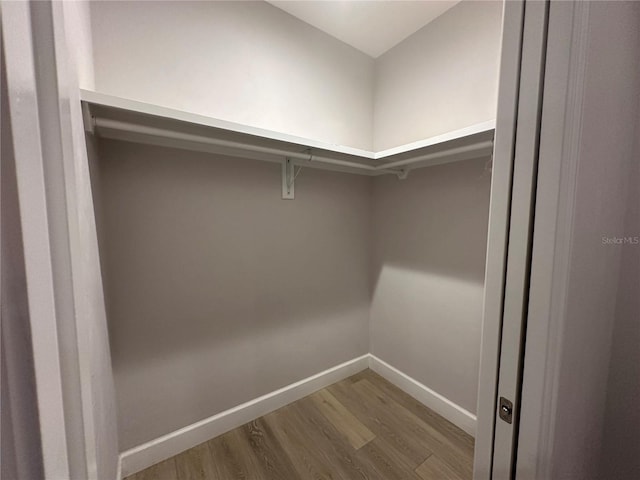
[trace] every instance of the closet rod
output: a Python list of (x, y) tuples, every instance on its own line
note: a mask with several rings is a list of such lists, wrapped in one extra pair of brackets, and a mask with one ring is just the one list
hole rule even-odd
[(385, 167), (381, 168), (376, 166), (334, 159), (322, 156), (317, 156), (310, 153), (293, 152), (274, 148), (246, 144), (244, 143), (179, 132), (114, 120), (93, 117), (93, 125), (97, 130), (101, 129), (116, 130), (195, 143), (265, 154), (284, 158), (280, 160), (271, 160), (281, 162), (287, 157), (300, 166), (322, 164), (361, 170), (371, 175), (388, 174), (401, 175), (402, 171), (390, 170)]
[[(368, 175), (375, 175), (392, 174), (402, 178), (406, 178), (406, 174), (411, 170), (410, 166), (419, 163), (467, 154), (490, 154), (493, 147), (493, 140), (487, 140), (447, 150), (429, 153), (410, 158), (377, 165), (370, 165), (331, 158), (323, 156), (317, 156), (310, 152), (293, 152), (276, 148), (254, 145), (164, 129), (115, 120), (92, 117), (93, 127), (97, 129), (113, 130), (169, 139), (203, 145), (208, 145), (235, 150), (263, 154), (276, 158), (261, 158), (265, 160), (281, 163), (288, 158), (295, 164), (299, 166), (312, 166), (319, 169), (321, 165), (331, 166), (356, 170)], [(420, 168), (419, 164), (412, 168)]]

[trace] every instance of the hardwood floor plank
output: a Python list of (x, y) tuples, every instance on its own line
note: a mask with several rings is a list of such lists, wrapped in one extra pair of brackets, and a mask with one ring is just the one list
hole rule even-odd
[(169, 459), (152, 466), (127, 478), (126, 480), (178, 480), (175, 462), (175, 456)]
[(384, 438), (390, 446), (394, 448), (412, 463), (414, 468), (420, 464), (432, 453), (421, 437), (397, 422), (393, 415), (375, 401), (354, 390), (354, 384), (346, 382), (340, 382), (331, 386), (327, 389), (350, 409), (352, 413), (379, 437)]
[(465, 449), (455, 442), (446, 437), (433, 427), (403, 407), (394, 400), (387, 396), (367, 380), (362, 380), (353, 384), (352, 388), (360, 394), (360, 398), (366, 398), (370, 401), (376, 402), (381, 410), (393, 418), (398, 429), (408, 429), (418, 436), (424, 445), (464, 479), (471, 478), (473, 458), (467, 454)]
[(208, 442), (211, 452), (216, 473), (220, 479), (249, 480), (272, 480), (263, 476), (262, 469), (259, 462), (251, 450), (246, 438), (244, 438), (240, 429), (235, 429), (221, 436), (214, 438)]
[(331, 457), (322, 446), (313, 442), (308, 432), (308, 428), (296, 419), (295, 413), (291, 407), (287, 406), (263, 417), (279, 441), (282, 447), (291, 460), (295, 469), (301, 478), (316, 480), (336, 480), (344, 478), (338, 471)]
[(435, 455), (433, 455), (423, 462), (416, 470), (417, 475), (423, 480), (464, 480), (463, 477), (459, 476), (448, 464)]
[(383, 479), (367, 464), (354, 455), (356, 451), (317, 408), (311, 399), (305, 398), (292, 405), (297, 415), (298, 419), (306, 425), (307, 431), (313, 443), (327, 452), (333, 464), (338, 468), (341, 478), (348, 479), (359, 479), (364, 480)]
[(327, 390), (324, 389), (310, 396), (317, 407), (334, 426), (339, 431), (345, 436), (354, 449), (359, 449), (375, 438), (375, 435), (364, 425), (341, 403)]
[(287, 479), (295, 480), (299, 478), (298, 474), (268, 424), (261, 418), (256, 420), (245, 425), (242, 429), (247, 438), (248, 442), (261, 466), (265, 477), (271, 479)]
[(420, 402), (391, 383), (372, 370), (368, 369), (363, 371), (359, 378), (368, 380), (388, 396), (396, 401), (417, 416), (464, 449), (468, 455), (473, 456), (475, 442), (473, 437), (438, 414), (426, 407)]
[(419, 480), (419, 476), (415, 473), (412, 462), (408, 460), (394, 448), (389, 445), (383, 438), (378, 437), (373, 440), (361, 448), (356, 454), (363, 462), (369, 463), (374, 470), (379, 474), (379, 478), (387, 480)]
[(178, 480), (224, 480), (219, 477), (216, 472), (208, 443), (203, 443), (184, 452), (174, 457), (176, 466)]

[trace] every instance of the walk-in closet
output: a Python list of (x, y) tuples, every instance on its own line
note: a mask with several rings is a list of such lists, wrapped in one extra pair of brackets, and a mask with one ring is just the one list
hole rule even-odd
[(418, 15), (405, 38), (368, 54), (306, 22), (304, 15), (336, 14), (334, 5), (315, 4), (319, 12), (297, 12), (298, 3), (272, 2), (99, 2), (90, 4), (95, 88), (82, 91), (116, 398), (119, 448), (123, 454), (123, 476), (130, 478), (287, 478), (471, 478), (477, 399), (484, 279), (502, 18), (502, 2), (453, 2), (407, 5), (397, 15)]
[[(175, 1), (90, 1), (32, 5), (27, 15), (38, 25), (53, 24), (51, 31), (38, 27), (33, 50), (52, 48), (45, 35), (56, 37), (55, 49), (40, 56), (38, 68), (58, 68), (56, 89), (71, 87), (72, 140), (59, 146), (79, 162), (56, 177), (64, 184), (45, 193), (51, 206), (80, 199), (63, 213), (79, 215), (72, 228), (82, 240), (53, 254), (69, 259), (76, 320), (60, 327), (62, 412), (66, 426), (70, 478), (84, 478), (84, 471), (100, 472), (99, 478), (192, 480), (362, 478), (373, 479), (464, 480), (486, 476), (491, 469), (511, 469), (512, 458), (492, 449), (495, 442), (514, 450), (512, 417), (519, 392), (520, 323), (501, 328), (504, 273), (517, 284), (519, 261), (528, 262), (535, 164), (533, 155), (513, 168), (515, 115), (527, 115), (519, 142), (535, 141), (541, 76), (535, 74), (545, 39), (547, 3), (506, 6), (499, 1), (383, 2)], [(525, 287), (512, 289), (504, 312), (523, 310)], [(67, 54), (69, 69), (78, 72), (78, 85), (65, 83), (60, 65)], [(496, 397), (500, 354), (516, 367), (500, 370), (500, 401)], [(8, 9), (11, 18), (24, 18), (23, 6)], [(72, 421), (74, 404), (84, 417)], [(494, 428), (498, 409), (504, 424)], [(517, 91), (532, 97), (526, 105)]]
[(0, 1), (1, 197), (1, 480), (498, 480), (639, 478), (637, 394), (638, 242), (640, 59), (639, 2), (528, 1), (31, 1)]

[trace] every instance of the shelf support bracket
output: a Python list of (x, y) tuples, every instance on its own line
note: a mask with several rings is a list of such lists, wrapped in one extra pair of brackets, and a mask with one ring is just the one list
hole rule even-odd
[(401, 169), (397, 174), (398, 179), (403, 180), (407, 179), (410, 169)]
[(95, 117), (91, 113), (90, 108), (87, 102), (82, 102), (81, 106), (82, 110), (83, 117), (84, 131), (92, 135), (96, 134), (95, 133)]
[(290, 158), (286, 158), (282, 165), (282, 199), (295, 199), (295, 166)]

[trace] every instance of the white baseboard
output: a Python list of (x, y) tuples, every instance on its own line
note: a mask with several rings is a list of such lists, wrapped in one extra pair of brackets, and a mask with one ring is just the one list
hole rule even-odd
[(476, 416), (373, 355), (366, 354), (233, 408), (180, 429), (124, 452), (120, 455), (118, 469), (120, 479), (142, 470), (195, 446), (313, 393), (325, 387), (357, 373), (368, 367), (426, 406), (442, 416), (469, 434), (475, 436)]
[(366, 354), (265, 395), (218, 414), (195, 423), (126, 451), (120, 455), (120, 466), (122, 476), (128, 476), (224, 433), (313, 393), (325, 387), (355, 374), (369, 367), (369, 355)]
[(370, 353), (369, 358), (369, 368), (420, 402), (472, 436), (475, 436), (476, 426), (476, 416), (459, 406), (453, 402), (412, 378)]

